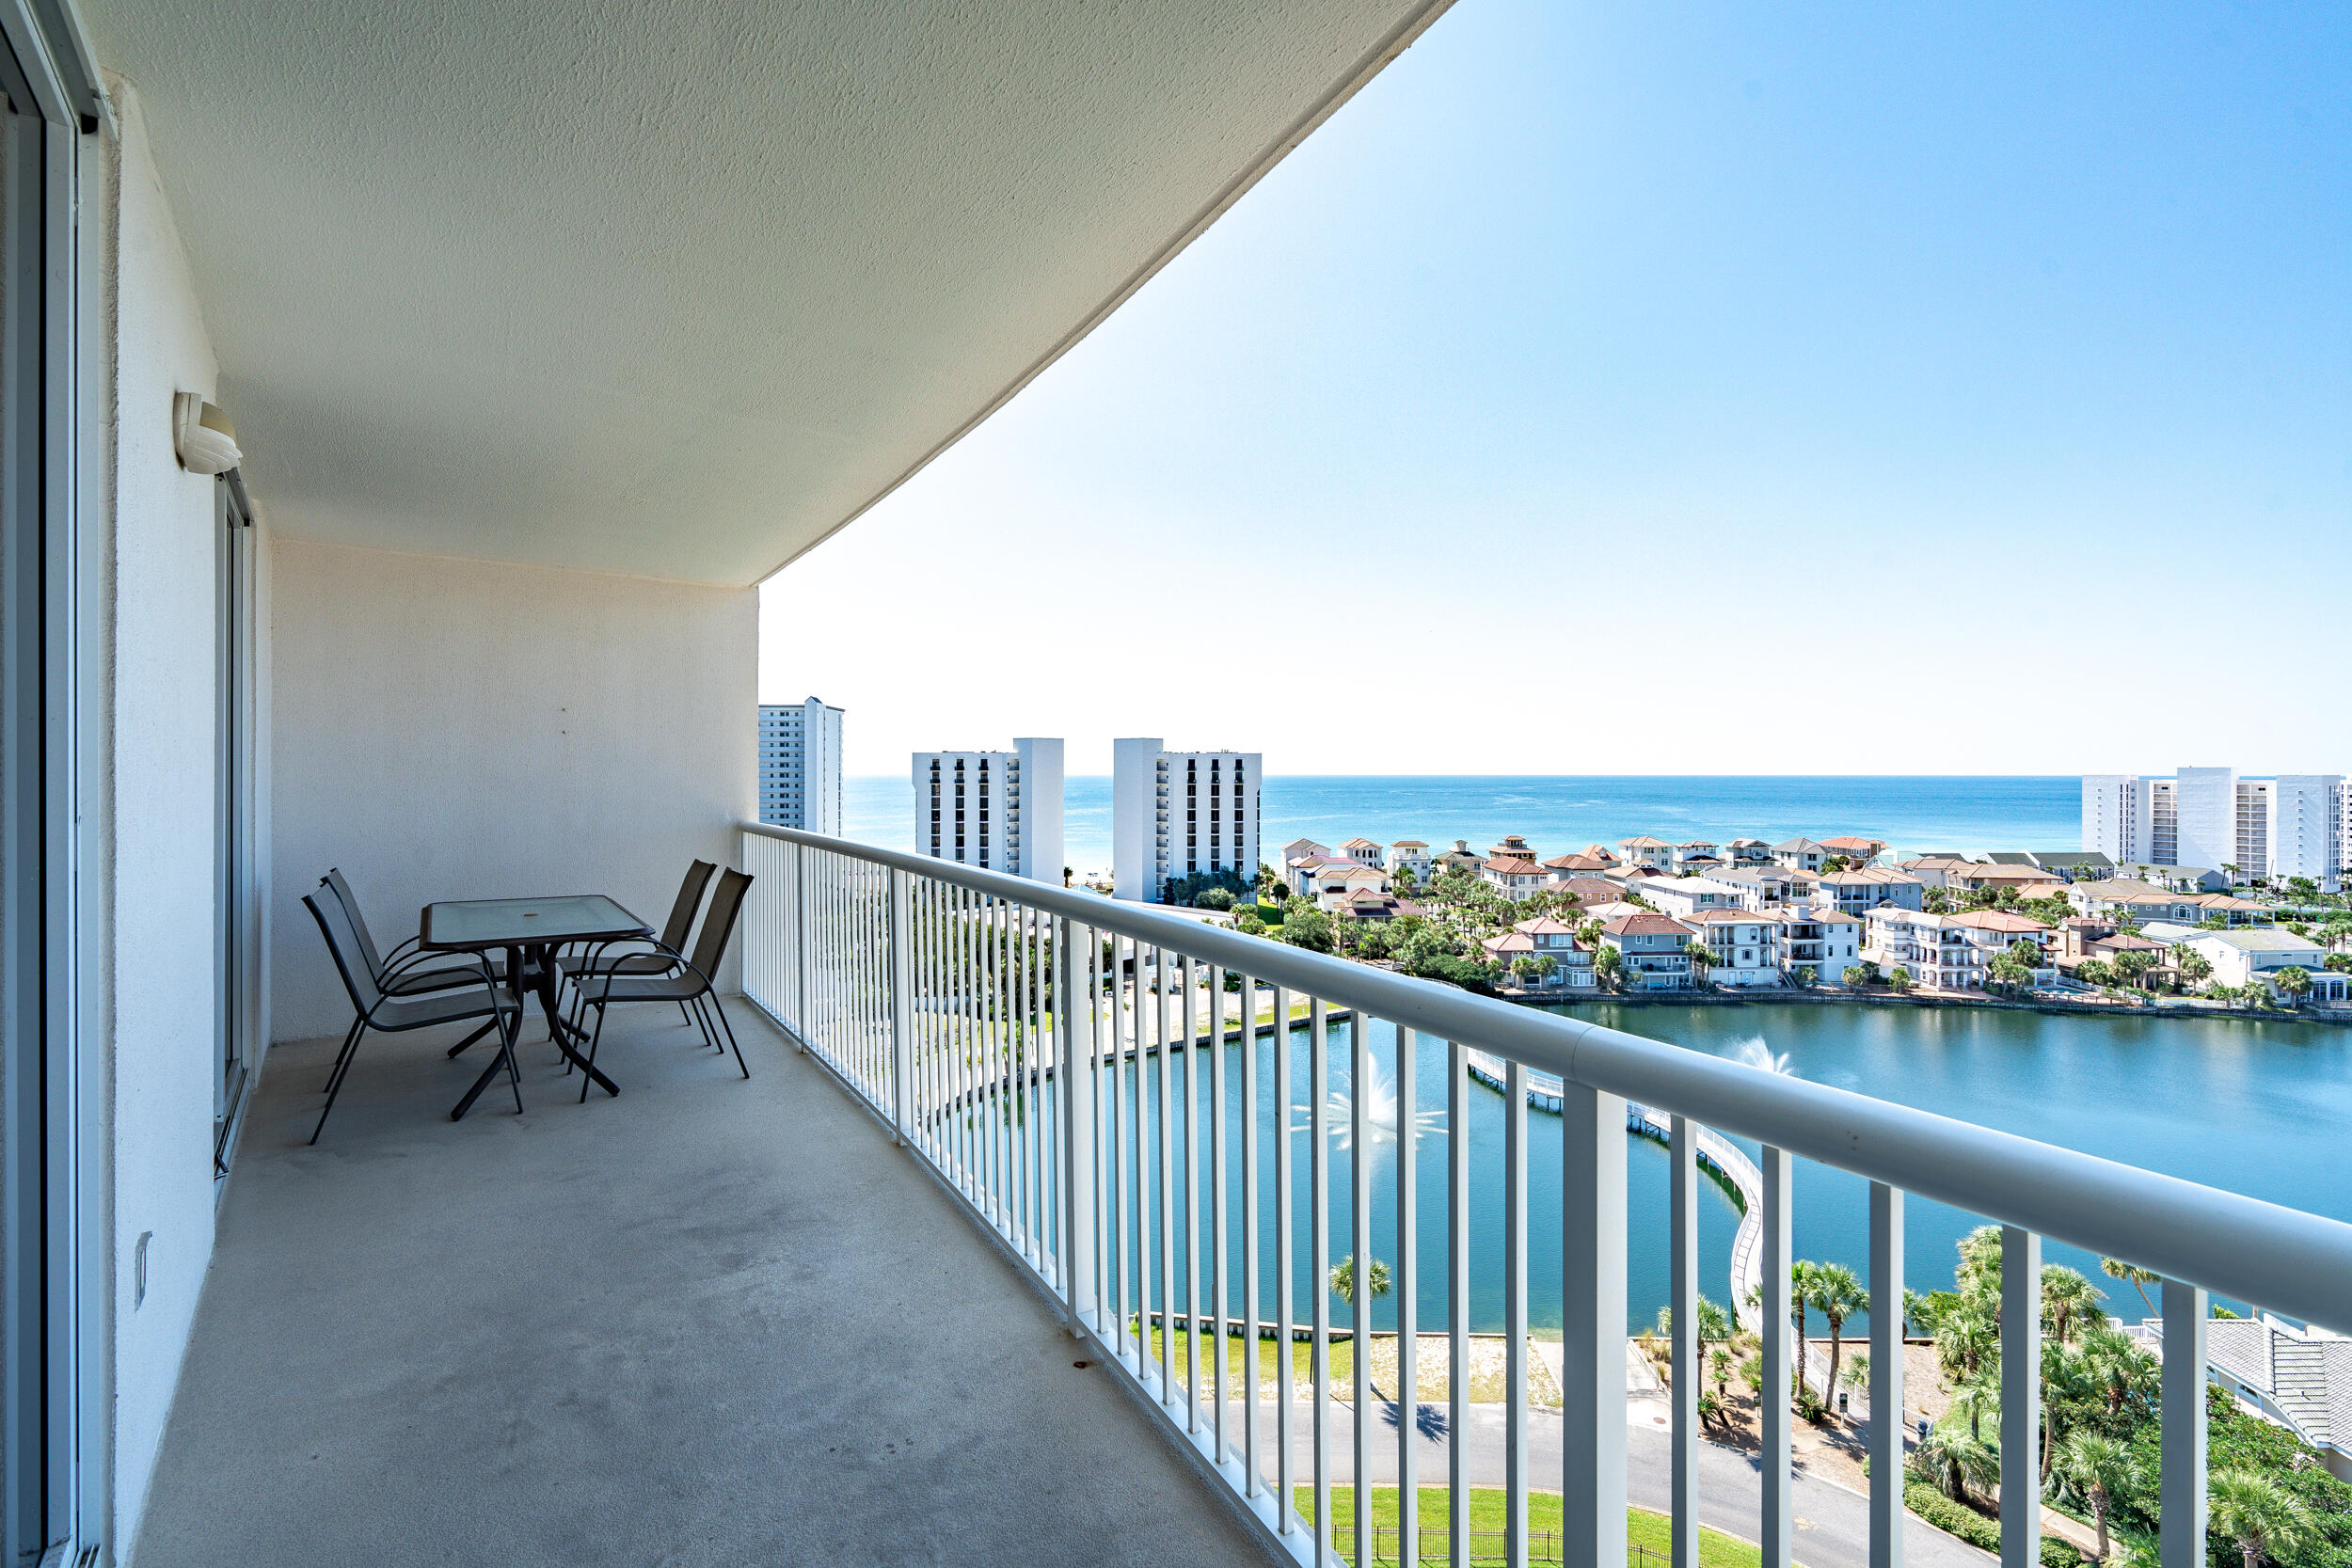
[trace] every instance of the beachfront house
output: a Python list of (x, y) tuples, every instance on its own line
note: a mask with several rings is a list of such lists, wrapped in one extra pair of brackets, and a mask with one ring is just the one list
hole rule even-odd
[(1723, 863), (1716, 842), (1692, 840), (1673, 845), (1670, 867), (1678, 874), (1694, 874), (1713, 869)]
[[(1546, 915), (1517, 923), (1510, 931), (1484, 939), (1481, 946), (1489, 958), (1507, 966), (1522, 956), (1550, 959), (1549, 972), (1524, 983), (1529, 990), (1588, 990), (1594, 989), (1593, 953), (1578, 943), (1575, 926)], [(1514, 984), (1522, 983), (1514, 975)]]
[(2033, 943), (2033, 969), (2045, 969), (2043, 946), (2051, 937), (2050, 927), (2012, 911), (1986, 910), (1942, 915), (1889, 906), (1867, 911), (1863, 956), (1887, 970), (1903, 969), (1915, 984), (1926, 989), (1949, 991), (1982, 990), (1990, 964), (2021, 944)]
[(1858, 835), (1843, 835), (1821, 841), (1820, 847), (1827, 854), (1843, 860), (1852, 866), (1869, 866), (1888, 848), (1884, 842)]
[(1505, 897), (1515, 901), (1523, 900), (1548, 889), (1553, 879), (1540, 863), (1523, 855), (1502, 855), (1490, 858), (1481, 864), (1480, 873), (1484, 879)]
[(1619, 984), (1627, 990), (1686, 990), (1692, 988), (1692, 967), (1688, 948), (1694, 933), (1692, 928), (1661, 913), (1637, 910), (1611, 918), (1603, 926), (1599, 941), (1619, 955)]
[(1431, 858), (1432, 876), (1441, 876), (1457, 871), (1477, 874), (1485, 860), (1470, 850), (1466, 840), (1457, 839), (1451, 849), (1439, 852)]
[(2064, 897), (2079, 915), (2109, 916), (2137, 924), (2162, 921), (2192, 926), (2215, 919), (2232, 927), (2268, 926), (2276, 919), (2270, 908), (2229, 894), (2178, 892), (2136, 879), (2118, 879), (2110, 880), (2074, 883), (2064, 889)]
[(2308, 989), (2302, 1000), (2326, 1003), (2345, 1001), (2352, 976), (2324, 968), (2328, 952), (2318, 943), (2282, 927), (2245, 927), (2215, 931), (2193, 928), (2170, 923), (2154, 923), (2143, 928), (2141, 937), (2163, 944), (2184, 943), (2212, 964), (2212, 982), (2239, 989), (2259, 982), (2282, 1000), (2287, 995), (2279, 983), (2279, 973), (2291, 967), (2303, 972)]
[(1645, 866), (1665, 873), (1672, 871), (1675, 847), (1651, 835), (1643, 834), (1621, 841), (1619, 847), (1623, 852), (1621, 859), (1626, 866)]
[(1820, 872), (1822, 863), (1832, 853), (1820, 844), (1806, 838), (1798, 837), (1772, 846), (1769, 853), (1773, 863), (1784, 868), (1816, 873)]
[(1537, 854), (1522, 834), (1508, 834), (1488, 850), (1487, 859), (1501, 858), (1535, 859)]
[(1893, 868), (1867, 867), (1820, 875), (1811, 895), (1814, 900), (1858, 918), (1867, 911), (1885, 905), (1907, 910), (1922, 909), (1926, 886), (1917, 878)]
[(1614, 861), (1585, 852), (1577, 852), (1554, 857), (1542, 863), (1556, 879), (1564, 882), (1575, 879), (1598, 879), (1614, 864)]
[(1711, 874), (1710, 880), (1737, 890), (1740, 907), (1757, 911), (1785, 902), (1806, 902), (1819, 879), (1768, 865), (1726, 868)]
[(1384, 867), (1385, 856), (1384, 847), (1369, 839), (1359, 836), (1348, 840), (1340, 847), (1339, 853), (1363, 865), (1378, 868)]
[(1784, 926), (1778, 913), (1752, 911), (1730, 904), (1703, 908), (1681, 918), (1717, 960), (1706, 973), (1706, 978), (1715, 985), (1742, 988), (1781, 985), (1783, 978), (1779, 950)]
[(1862, 935), (1862, 919), (1829, 906), (1790, 904), (1777, 911), (1783, 922), (1781, 960), (1785, 973), (1793, 980), (1802, 969), (1811, 969), (1819, 981), (1840, 983), (1844, 968), (1859, 961)]
[(1661, 911), (1681, 919), (1706, 909), (1743, 907), (1746, 890), (1739, 885), (1705, 876), (1647, 878), (1639, 883), (1642, 896)]
[(1772, 861), (1770, 846), (1763, 840), (1748, 837), (1731, 839), (1721, 847), (1726, 868), (1750, 868), (1770, 864)]
[(1928, 889), (1942, 889), (1950, 885), (1947, 879), (1949, 875), (1965, 869), (1974, 863), (1966, 858), (1938, 854), (1923, 856), (1900, 863), (1898, 869), (1916, 879)]
[(1963, 892), (2013, 892), (2019, 898), (2037, 898), (2059, 895), (2069, 886), (2064, 876), (2031, 865), (2006, 864), (1987, 862), (1970, 862), (1946, 870), (1945, 887)]
[(1385, 863), (1393, 875), (1401, 869), (1408, 872), (1416, 885), (1427, 879), (1431, 863), (1428, 844), (1418, 840), (1401, 840), (1388, 847)]
[(1328, 912), (1340, 912), (1358, 893), (1387, 894), (1390, 890), (1390, 877), (1385, 869), (1335, 856), (1314, 871), (1311, 885), (1312, 895), (1319, 908)]

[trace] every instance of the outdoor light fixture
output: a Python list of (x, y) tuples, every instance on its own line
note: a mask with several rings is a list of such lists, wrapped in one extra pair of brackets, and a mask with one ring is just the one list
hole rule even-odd
[(181, 465), (190, 472), (201, 475), (216, 475), (236, 467), (243, 456), (236, 443), (234, 426), (222, 409), (205, 401), (200, 394), (183, 391), (175, 393), (173, 415), (175, 448)]

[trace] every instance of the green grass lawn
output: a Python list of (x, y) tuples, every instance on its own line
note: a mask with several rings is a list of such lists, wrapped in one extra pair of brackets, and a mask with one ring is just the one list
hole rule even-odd
[[(1499, 1488), (1473, 1488), (1470, 1492), (1472, 1562), (1504, 1561), (1506, 1493)], [(1558, 1493), (1529, 1493), (1530, 1561), (1561, 1561), (1562, 1497)], [(1629, 1558), (1632, 1564), (1661, 1564), (1671, 1557), (1671, 1523), (1667, 1516), (1629, 1507), (1627, 1513)], [(1450, 1523), (1446, 1487), (1423, 1487), (1418, 1491), (1422, 1560), (1445, 1560)], [(1700, 1568), (1760, 1568), (1760, 1548), (1730, 1536), (1702, 1528), (1699, 1545)], [(1351, 1488), (1333, 1488), (1333, 1542), (1343, 1557), (1353, 1550), (1354, 1494)], [(1392, 1532), (1398, 1520), (1398, 1488), (1388, 1486), (1369, 1488), (1374, 1527)], [(1376, 1539), (1375, 1563), (1395, 1563), (1402, 1544), (1391, 1532)], [(1312, 1520), (1313, 1492), (1311, 1486), (1294, 1488), (1300, 1517)]]
[[(1223, 1338), (1228, 1391), (1238, 1390), (1249, 1363), (1248, 1352), (1254, 1343), (1257, 1378), (1263, 1394), (1271, 1397), (1276, 1391), (1282, 1347), (1276, 1339), (1248, 1340), (1230, 1335)], [(1344, 1341), (1331, 1346), (1329, 1376), (1334, 1393), (1351, 1394), (1353, 1372), (1352, 1346)], [(1213, 1395), (1217, 1337), (1204, 1330), (1198, 1337), (1197, 1358), (1203, 1400)], [(1311, 1344), (1294, 1340), (1289, 1347), (1294, 1377), (1301, 1388), (1311, 1387)], [(1186, 1341), (1190, 1332), (1180, 1326), (1176, 1331), (1172, 1353), (1175, 1375), (1180, 1386), (1186, 1377)], [(1151, 1328), (1148, 1361), (1158, 1366), (1165, 1330), (1156, 1325)]]

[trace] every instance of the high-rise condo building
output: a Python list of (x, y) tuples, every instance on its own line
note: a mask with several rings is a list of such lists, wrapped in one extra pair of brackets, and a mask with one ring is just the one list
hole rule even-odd
[(1248, 881), (1259, 866), (1261, 753), (1230, 752), (1179, 752), (1167, 751), (1158, 737), (1114, 740), (1113, 820), (1113, 895), (1131, 901), (1165, 902), (1168, 884), (1195, 873), (1229, 872)]
[(758, 715), (759, 812), (763, 823), (838, 835), (843, 822), (842, 754), (843, 711), (813, 696), (802, 705), (760, 705)]
[(2352, 848), (2352, 800), (2347, 800), (2343, 774), (2245, 778), (2230, 768), (2182, 768), (2173, 778), (2089, 774), (2082, 779), (2082, 847), (2106, 853), (2120, 864), (2138, 863), (2233, 871), (2240, 880), (2310, 878), (2330, 893), (2338, 888)]
[(1011, 752), (919, 752), (913, 756), (916, 849), (932, 857), (1057, 884), (1063, 873), (1064, 743), (1060, 738), (1015, 738)]

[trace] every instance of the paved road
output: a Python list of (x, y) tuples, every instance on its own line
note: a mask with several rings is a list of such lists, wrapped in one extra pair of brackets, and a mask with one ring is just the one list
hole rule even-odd
[[(1800, 1473), (1791, 1481), (1796, 1524), (1793, 1556), (1804, 1568), (1869, 1568), (1867, 1499), (1842, 1486)], [(1701, 1524), (1753, 1541), (1760, 1535), (1760, 1463), (1736, 1449), (1703, 1442), (1699, 1449), (1699, 1515)], [(1629, 1501), (1664, 1513), (1672, 1502), (1670, 1433), (1649, 1418), (1661, 1407), (1657, 1402), (1634, 1401), (1629, 1429)], [(1504, 1476), (1504, 1407), (1499, 1404), (1471, 1405), (1465, 1449), (1470, 1484), (1502, 1485)], [(1904, 1557), (1909, 1568), (1984, 1568), (1996, 1560), (1908, 1515)], [(1536, 1410), (1529, 1418), (1529, 1470), (1532, 1486), (1553, 1491), (1561, 1486), (1563, 1425), (1559, 1415)], [(1422, 1485), (1446, 1484), (1451, 1459), (1444, 1405), (1423, 1405), (1416, 1443), (1417, 1466)], [(1376, 1405), (1369, 1480), (1392, 1484), (1397, 1476), (1396, 1406)], [(1330, 1420), (1331, 1474), (1335, 1482), (1353, 1480), (1353, 1425), (1349, 1406), (1334, 1403)], [(1313, 1435), (1308, 1405), (1294, 1408), (1294, 1484), (1307, 1484), (1312, 1479)], [(1265, 1474), (1274, 1478), (1275, 1402), (1261, 1402), (1258, 1414)], [(1227, 1440), (1240, 1449), (1244, 1407), (1238, 1401), (1228, 1405)]]

